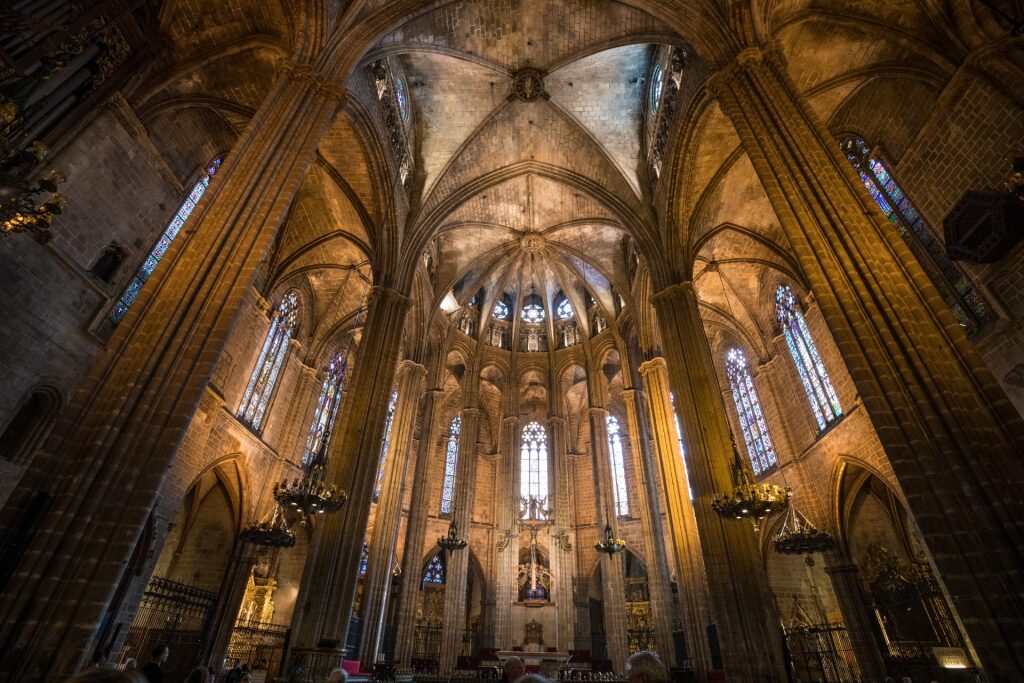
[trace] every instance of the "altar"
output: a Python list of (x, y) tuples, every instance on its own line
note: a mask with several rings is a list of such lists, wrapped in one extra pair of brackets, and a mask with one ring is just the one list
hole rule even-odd
[(527, 665), (536, 665), (542, 675), (552, 680), (558, 680), (560, 667), (571, 659), (572, 654), (568, 652), (546, 652), (534, 651), (530, 652), (518, 651), (497, 651), (496, 656), (503, 665), (505, 660), (511, 657), (519, 657)]

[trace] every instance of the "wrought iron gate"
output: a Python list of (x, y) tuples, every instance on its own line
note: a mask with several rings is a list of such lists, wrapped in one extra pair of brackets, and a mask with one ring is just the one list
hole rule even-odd
[(228, 662), (233, 663), (236, 659), (248, 667), (256, 680), (274, 681), (279, 678), (283, 664), (283, 656), (289, 630), (287, 626), (259, 622), (241, 621), (236, 623), (232, 633), (226, 657)]
[(830, 623), (783, 629), (794, 678), (804, 683), (854, 683), (859, 680), (855, 663), (854, 653), (845, 627), (841, 624), (831, 624)]
[(155, 576), (149, 582), (119, 656), (121, 664), (129, 658), (135, 658), (140, 668), (150, 660), (152, 650), (161, 644), (166, 644), (170, 649), (170, 656), (164, 667), (167, 681), (183, 680), (198, 663), (216, 603), (217, 594), (194, 587)]

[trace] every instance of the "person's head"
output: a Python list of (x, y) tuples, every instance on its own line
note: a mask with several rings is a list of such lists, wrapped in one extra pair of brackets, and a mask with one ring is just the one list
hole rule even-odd
[(634, 654), (627, 659), (625, 666), (627, 677), (627, 683), (666, 683), (668, 679), (668, 673), (661, 659), (656, 653), (648, 651), (642, 651)]
[(511, 656), (506, 659), (503, 664), (503, 669), (505, 676), (508, 681), (515, 681), (522, 677), (525, 670), (525, 666), (522, 659), (516, 656)]
[(238, 683), (253, 683), (252, 674), (249, 672), (245, 672), (238, 678)]
[(348, 677), (348, 673), (342, 668), (337, 668), (331, 671), (327, 679), (327, 683), (347, 683)]
[(169, 646), (165, 644), (161, 644), (154, 648), (152, 652), (152, 660), (162, 664), (167, 660), (170, 654)]
[(101, 668), (92, 668), (65, 680), (64, 683), (146, 683), (145, 679), (140, 673), (133, 670), (121, 670)]

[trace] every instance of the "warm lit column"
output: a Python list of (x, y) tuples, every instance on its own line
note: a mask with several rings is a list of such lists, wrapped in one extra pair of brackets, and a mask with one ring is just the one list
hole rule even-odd
[(705, 631), (709, 621), (707, 611), (707, 586), (693, 502), (690, 497), (685, 460), (680, 449), (666, 363), (663, 357), (655, 357), (641, 364), (640, 371), (645, 393), (654, 450), (665, 499), (667, 517), (673, 546), (677, 585), (688, 656), (699, 680), (703, 680), (710, 666), (710, 655)]
[[(466, 628), (467, 588), (470, 546), (448, 554), (447, 558), (444, 611), (444, 622), (442, 632), (440, 668), (443, 673), (451, 671), (463, 649), (462, 637)], [(475, 480), (477, 471), (477, 442), (480, 412), (477, 407), (462, 408), (456, 474), (456, 486), (452, 518), (456, 524), (461, 538), (469, 539), (474, 499)], [(467, 376), (466, 382), (474, 381)]]
[(641, 424), (642, 393), (633, 389), (624, 389), (621, 394), (625, 405), (629, 439), (634, 471), (638, 479), (636, 506), (640, 513), (644, 535), (648, 543), (648, 576), (651, 607), (658, 651), (667, 665), (676, 665), (672, 636), (672, 597), (661, 518), (657, 484), (652, 466), (649, 442), (644, 438), (645, 432)]
[[(722, 519), (710, 507), (716, 492), (731, 491), (734, 485), (732, 467), (734, 460), (727, 417), (692, 283), (686, 282), (666, 288), (652, 297), (666, 353), (669, 379), (680, 407), (679, 416), (687, 456), (686, 469), (695, 498), (693, 503), (714, 620), (717, 625), (726, 675), (733, 681), (786, 680), (778, 618), (769, 591), (756, 537), (749, 522)], [(682, 509), (687, 489), (678, 485), (671, 460), (661, 457), (667, 495), (666, 501), (675, 539), (681, 531), (675, 527), (686, 514)]]
[[(549, 527), (550, 537), (549, 553), (553, 583), (551, 599), (555, 602), (557, 639), (556, 646), (561, 651), (575, 650), (575, 617), (573, 599), (572, 578), (577, 576), (576, 552), (573, 546), (571, 533), (573, 528), (571, 487), (567, 453), (567, 440), (564, 416), (554, 415), (547, 420), (551, 447), (550, 452), (553, 475), (549, 480), (553, 486), (549, 508), (554, 519), (553, 525)], [(561, 397), (555, 397), (551, 403), (555, 411), (560, 411), (562, 404)]]
[(184, 230), (188, 237), (174, 241), (163, 261), (90, 369), (43, 451), (35, 459), (5, 507), (0, 535), (20, 520), (39, 491), (50, 497), (42, 513), (35, 509), (36, 529), (20, 559), (8, 557), (15, 580), (7, 581), (0, 596), (0, 674), (15, 680), (58, 678), (76, 671), (92, 652), (94, 636), (105, 618), (116, 621), (135, 610), (133, 605), (109, 605), (121, 582), (146, 580), (123, 575), (172, 462), (244, 300), (314, 156), (315, 148), (333, 119), (345, 90), (333, 75), (320, 75), (308, 66), (286, 67), (224, 162), (217, 179)]
[(780, 55), (751, 47), (709, 80), (709, 88), (734, 125), (854, 381), (936, 565), (988, 675), (997, 680), (1024, 680), (1024, 504), (1024, 424), (901, 236), (882, 215), (830, 135), (789, 80)]
[(434, 388), (427, 391), (423, 403), (420, 436), (402, 562), (401, 585), (397, 610), (397, 635), (395, 645), (395, 661), (402, 667), (410, 667), (413, 650), (416, 622), (417, 599), (421, 584), (430, 495), (431, 475), (430, 463), (437, 441), (439, 426), (434, 423), (440, 412), (437, 408), (443, 396), (443, 389)]
[(395, 290), (372, 287), (357, 359), (329, 449), (329, 479), (349, 494), (348, 502), (340, 512), (319, 516), (313, 542), (318, 547), (308, 561), (292, 624), (292, 666), (309, 666), (319, 669), (340, 665), (355, 594), (362, 543), (365, 537), (383, 436), (409, 299)]
[(397, 396), (390, 439), (385, 457), (385, 468), (378, 500), (373, 531), (368, 543), (368, 561), (361, 601), (362, 638), (360, 646), (360, 657), (363, 671), (372, 671), (380, 648), (392, 581), (392, 568), (395, 558), (401, 514), (401, 507), (410, 445), (415, 427), (422, 382), (427, 370), (421, 365), (405, 359), (398, 367)]
[(497, 542), (495, 548), (497, 574), (494, 578), (496, 586), (495, 625), (494, 647), (501, 649), (510, 649), (514, 644), (512, 629), (512, 605), (517, 599), (518, 538), (517, 521), (520, 507), (519, 484), (519, 444), (520, 422), (518, 417), (511, 416), (504, 419), (501, 441), (501, 471), (499, 477), (499, 491), (505, 492), (497, 494)]
[[(601, 553), (600, 563), (602, 582), (603, 608), (608, 655), (616, 672), (623, 673), (627, 647), (625, 604), (625, 582), (623, 552), (612, 555)], [(595, 487), (597, 537), (603, 539), (606, 527), (610, 526), (613, 534), (617, 538), (617, 518), (614, 499), (607, 429), (608, 410), (601, 407), (591, 407), (589, 412), (591, 441)]]

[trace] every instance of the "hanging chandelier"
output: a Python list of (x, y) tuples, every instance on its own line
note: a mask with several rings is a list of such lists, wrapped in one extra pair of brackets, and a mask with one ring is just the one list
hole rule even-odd
[(733, 440), (732, 444), (734, 456), (733, 469), (734, 490), (716, 495), (712, 502), (712, 509), (724, 519), (749, 519), (753, 521), (756, 530), (758, 521), (770, 515), (781, 513), (788, 509), (792, 492), (789, 487), (783, 488), (775, 484), (758, 484), (752, 481), (751, 476), (743, 465)]
[(610, 556), (625, 550), (626, 544), (624, 540), (615, 538), (610, 524), (606, 525), (604, 538), (594, 542), (594, 547), (597, 552), (607, 554)]
[(451, 552), (463, 549), (468, 545), (468, 540), (458, 537), (458, 531), (456, 523), (453, 517), (449, 525), (447, 536), (438, 537), (438, 545), (447, 552)]
[(347, 494), (326, 481), (327, 446), (330, 438), (330, 431), (324, 433), (316, 455), (305, 469), (301, 479), (295, 480), (290, 484), (284, 479), (275, 484), (273, 492), (275, 500), (286, 509), (293, 510), (301, 514), (319, 514), (335, 512), (341, 509), (347, 499)]
[(289, 529), (280, 505), (275, 502), (273, 512), (259, 522), (254, 522), (241, 532), (239, 538), (242, 542), (260, 546), (279, 548), (289, 548), (294, 546), (296, 542), (295, 534)]
[(795, 506), (791, 506), (781, 531), (775, 537), (773, 544), (775, 551), (782, 554), (809, 555), (818, 552), (824, 552), (830, 550), (836, 546), (836, 539), (829, 533), (818, 529), (802, 514), (797, 510)]
[[(7, 147), (4, 140), (0, 140), (0, 232), (6, 234), (31, 231), (42, 243), (50, 239), (49, 228), (55, 216), (61, 213), (67, 202), (66, 198), (58, 192), (59, 186), (66, 181), (66, 177), (55, 168), (34, 183), (24, 180), (48, 154), (50, 150), (41, 142), (37, 141), (25, 149), (18, 151)], [(0, 106), (0, 129), (4, 128), (11, 115), (8, 107)]]

